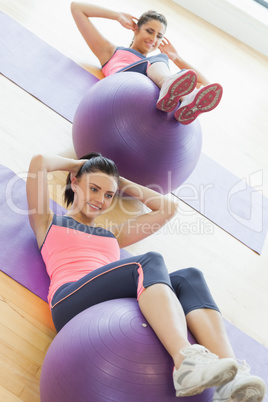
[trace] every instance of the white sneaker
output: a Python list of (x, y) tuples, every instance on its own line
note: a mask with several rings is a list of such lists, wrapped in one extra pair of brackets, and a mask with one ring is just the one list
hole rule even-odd
[(230, 382), (224, 385), (217, 387), (214, 394), (213, 398), (213, 402), (259, 402), (263, 401), (266, 387), (264, 382), (259, 376), (250, 375), (249, 371), (249, 367), (244, 361), (244, 364), (239, 366), (237, 374), (235, 378)]
[(238, 364), (234, 359), (230, 358), (219, 359), (216, 355), (211, 353), (203, 346), (195, 344), (181, 350), (182, 355), (186, 356), (178, 370), (174, 369), (173, 376), (174, 387), (175, 387), (177, 397), (194, 395), (202, 392), (207, 388), (221, 385), (232, 380), (236, 375), (238, 368)]
[(213, 84), (210, 84), (194, 92), (190, 95), (186, 97), (181, 103), (179, 108), (175, 111), (174, 116), (177, 121), (184, 125), (190, 124), (192, 122), (197, 118), (199, 114), (213, 110), (220, 102), (222, 95), (223, 90), (221, 85), (217, 83)]
[(187, 95), (195, 89), (197, 81), (197, 76), (195, 72), (191, 70), (182, 70), (178, 73), (173, 75), (165, 80), (160, 90), (159, 98), (156, 105), (158, 109), (167, 112), (172, 112), (177, 107), (181, 97)]

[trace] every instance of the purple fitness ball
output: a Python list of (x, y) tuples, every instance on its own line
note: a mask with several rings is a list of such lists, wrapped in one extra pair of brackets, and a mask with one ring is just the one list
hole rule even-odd
[(171, 192), (184, 182), (194, 170), (200, 156), (202, 143), (202, 133), (199, 121), (195, 121), (189, 125), (183, 125), (176, 121), (174, 113), (164, 113), (156, 108), (156, 104), (159, 94), (159, 88), (145, 75), (133, 72), (122, 72), (107, 77), (94, 84), (82, 99), (75, 113), (73, 125), (73, 142), (77, 156), (81, 157), (90, 152), (99, 152), (111, 159), (117, 164), (121, 175), (135, 182), (152, 188), (164, 194)]
[[(120, 402), (211, 402), (213, 394), (213, 389), (207, 389), (201, 394), (189, 397), (176, 398), (172, 379), (173, 361), (162, 345), (142, 314), (140, 310), (136, 299), (127, 298), (113, 300), (98, 304), (82, 312), (66, 324), (55, 337), (46, 355), (42, 369), (40, 383), (40, 392), (41, 402), (105, 402), (109, 401)], [(189, 342), (196, 343), (192, 336), (188, 332)]]

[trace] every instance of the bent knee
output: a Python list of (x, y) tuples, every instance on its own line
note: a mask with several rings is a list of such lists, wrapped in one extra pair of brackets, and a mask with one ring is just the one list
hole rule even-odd
[(146, 266), (151, 267), (158, 267), (160, 270), (160, 266), (162, 268), (166, 268), (165, 262), (163, 257), (160, 253), (152, 251), (145, 253), (144, 256), (144, 261)]
[(185, 273), (184, 277), (188, 277), (189, 278), (198, 280), (199, 279), (204, 280), (204, 276), (202, 271), (199, 269), (194, 267), (190, 267), (182, 270), (180, 271), (185, 271)]
[(151, 251), (149, 252), (148, 252), (143, 255), (147, 256), (145, 257), (151, 260), (154, 259), (152, 260), (156, 259), (159, 259), (163, 261), (164, 260), (162, 254), (161, 254), (157, 252)]
[(156, 274), (156, 277), (161, 277), (161, 279), (163, 275), (168, 277), (168, 271), (163, 257), (160, 253), (156, 252), (147, 252), (147, 253), (143, 255), (142, 267), (143, 267), (144, 272), (148, 272), (152, 274), (152, 275)]
[(192, 287), (196, 285), (198, 287), (201, 283), (205, 283), (205, 279), (203, 274), (201, 270), (193, 267), (182, 269), (181, 269), (170, 274), (171, 279), (174, 284), (175, 285), (179, 285), (179, 286), (183, 283), (187, 283), (191, 284)]

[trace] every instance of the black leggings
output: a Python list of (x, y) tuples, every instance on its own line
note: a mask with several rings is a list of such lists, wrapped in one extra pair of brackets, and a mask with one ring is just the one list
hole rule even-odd
[(174, 291), (179, 300), (186, 316), (191, 311), (196, 309), (205, 308), (213, 309), (219, 311), (218, 307), (215, 303), (201, 271), (195, 268), (182, 269), (169, 274), (162, 256), (158, 253), (150, 252), (149, 253), (120, 260), (97, 269), (75, 282), (67, 283), (59, 288), (56, 292), (52, 300), (52, 317), (57, 332), (70, 320), (82, 311), (96, 304), (113, 299), (133, 297), (139, 299), (140, 294), (149, 286), (158, 283), (166, 284)]

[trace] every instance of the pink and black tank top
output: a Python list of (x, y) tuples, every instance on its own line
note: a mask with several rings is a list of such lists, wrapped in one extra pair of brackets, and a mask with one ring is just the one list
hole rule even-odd
[(105, 76), (108, 76), (117, 73), (117, 72), (130, 71), (138, 72), (146, 75), (148, 67), (152, 64), (156, 62), (163, 62), (168, 65), (168, 59), (167, 55), (161, 53), (156, 55), (147, 57), (143, 55), (137, 51), (133, 49), (124, 47), (117, 47), (113, 55), (102, 67), (102, 71)]
[(48, 296), (48, 301), (51, 306), (51, 301), (57, 289), (66, 283), (76, 281), (92, 271), (98, 268), (120, 259), (120, 250), (116, 237), (109, 231), (100, 227), (93, 227), (82, 224), (67, 216), (60, 216), (54, 215), (53, 220), (47, 234), (41, 249), (41, 254), (45, 263), (47, 272), (50, 278), (50, 284)]

